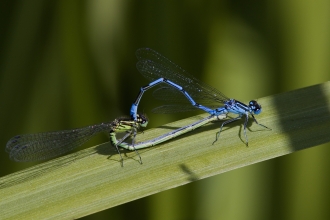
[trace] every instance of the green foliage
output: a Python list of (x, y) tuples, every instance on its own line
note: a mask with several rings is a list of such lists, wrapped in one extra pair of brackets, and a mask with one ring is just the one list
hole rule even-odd
[[(0, 178), (0, 209), (2, 218), (23, 219), (43, 219), (47, 218), (68, 219), (77, 218), (175, 187), (238, 168), (314, 146), (330, 141), (329, 126), (330, 82), (277, 95), (264, 98), (258, 100), (266, 111), (256, 118), (259, 122), (273, 129), (271, 131), (263, 129), (254, 123), (249, 125), (249, 147), (245, 146), (241, 123), (232, 124), (223, 131), (219, 140), (213, 146), (212, 143), (219, 128), (220, 123), (212, 123), (176, 139), (157, 146), (139, 151), (143, 161), (141, 166), (135, 152), (124, 151), (124, 168), (119, 164), (120, 157), (112, 147), (107, 143), (37, 165), (28, 169)], [(152, 138), (173, 129), (183, 126), (206, 116), (204, 114), (145, 131), (138, 136), (140, 141)]]

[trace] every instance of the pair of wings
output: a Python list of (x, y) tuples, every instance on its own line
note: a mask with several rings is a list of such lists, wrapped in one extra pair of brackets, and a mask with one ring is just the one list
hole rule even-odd
[[(139, 61), (137, 63), (137, 68), (141, 74), (151, 82), (160, 78), (164, 78), (182, 87), (197, 103), (212, 109), (221, 107), (224, 102), (229, 100), (226, 96), (216, 89), (202, 82), (191, 75), (183, 69), (168, 59), (157, 52), (149, 48), (141, 48), (136, 51), (136, 55)], [(178, 90), (173, 87), (166, 85), (154, 91), (153, 96), (157, 99), (170, 103), (176, 103), (174, 104), (166, 105), (158, 107), (152, 110), (155, 113), (171, 113), (198, 110), (198, 108), (192, 106), (186, 97)]]

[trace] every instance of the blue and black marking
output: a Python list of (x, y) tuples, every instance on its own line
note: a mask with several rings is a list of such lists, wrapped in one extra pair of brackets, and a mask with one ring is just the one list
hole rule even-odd
[[(237, 120), (245, 116), (244, 129), (244, 134), (246, 139), (246, 143), (248, 146), (248, 139), (246, 133), (246, 128), (248, 121), (250, 115), (257, 124), (268, 129), (270, 128), (258, 123), (254, 116), (260, 114), (262, 109), (260, 104), (253, 100), (247, 105), (234, 99), (230, 99), (216, 89), (200, 81), (188, 73), (183, 69), (168, 59), (152, 49), (146, 48), (137, 49), (136, 55), (139, 61), (137, 63), (137, 68), (144, 77), (151, 81), (147, 86), (142, 87), (136, 99), (131, 108), (130, 113), (132, 120), (137, 120), (137, 109), (144, 92), (153, 87), (160, 84), (165, 84), (165, 87), (159, 89), (154, 92), (156, 98), (168, 101), (175, 102), (189, 101), (191, 107), (175, 105), (166, 105), (156, 108), (157, 112), (164, 113), (170, 113), (176, 111), (188, 111), (193, 109), (193, 108), (202, 110), (212, 115), (217, 115), (231, 113), (238, 115), (237, 117), (226, 121), (222, 124), (218, 133), (215, 141), (217, 140), (224, 125)], [(221, 107), (218, 107), (220, 102)], [(180, 95), (181, 92), (184, 96)]]

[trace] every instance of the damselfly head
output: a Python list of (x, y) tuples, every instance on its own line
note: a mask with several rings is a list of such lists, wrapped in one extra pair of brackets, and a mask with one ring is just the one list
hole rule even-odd
[(142, 127), (146, 127), (148, 123), (148, 119), (146, 115), (144, 114), (137, 114), (137, 121), (140, 125)]
[(258, 101), (252, 100), (249, 102), (249, 107), (252, 111), (254, 115), (255, 114), (257, 115), (261, 113), (261, 105), (256, 102)]

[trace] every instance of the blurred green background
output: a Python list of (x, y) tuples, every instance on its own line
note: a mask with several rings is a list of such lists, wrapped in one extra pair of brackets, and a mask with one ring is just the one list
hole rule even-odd
[[(0, 117), (1, 131), (0, 142), (2, 146), (0, 171), (2, 176), (21, 170), (32, 165), (10, 161), (4, 150), (6, 143), (13, 135), (74, 128), (111, 120), (121, 115), (128, 115), (130, 106), (138, 93), (141, 86), (148, 83), (135, 68), (135, 50), (141, 47), (150, 47), (164, 55), (203, 81), (217, 88), (228, 96), (242, 101), (246, 101), (327, 81), (330, 75), (330, 1), (326, 0), (230, 1), (196, 1), (142, 0), (136, 1), (114, 0), (91, 0), (87, 1), (69, 0), (48, 1), (36, 0), (30, 1), (9, 0), (0, 2)], [(329, 164), (330, 144), (321, 146), (246, 167), (163, 192), (85, 217), (85, 219), (263, 219), (330, 219)], [(149, 128), (196, 114), (154, 115), (150, 110), (160, 104), (152, 98), (151, 92), (146, 92), (140, 107), (150, 118)], [(107, 141), (107, 135), (100, 135), (83, 146), (88, 147)]]

